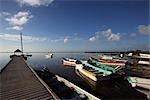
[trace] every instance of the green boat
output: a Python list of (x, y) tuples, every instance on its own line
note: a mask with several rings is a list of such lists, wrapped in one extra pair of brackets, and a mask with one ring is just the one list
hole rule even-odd
[(110, 71), (105, 70), (101, 68), (96, 67), (90, 64), (86, 61), (83, 61), (81, 60), (76, 62), (76, 68), (75, 66), (76, 71), (77, 71), (87, 77), (94, 81), (102, 80), (106, 80), (109, 79), (104, 77), (107, 76), (108, 76), (112, 74), (112, 72)]
[(122, 67), (118, 66), (114, 68), (115, 67), (110, 67), (99, 62), (90, 58), (88, 61), (89, 64), (90, 62), (90, 64), (99, 68), (101, 68), (105, 70), (110, 71), (113, 73), (116, 73), (119, 69), (120, 71), (120, 68)]

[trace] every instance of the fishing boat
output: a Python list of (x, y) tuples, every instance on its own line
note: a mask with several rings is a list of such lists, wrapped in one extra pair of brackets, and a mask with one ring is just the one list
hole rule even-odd
[(133, 62), (133, 65), (129, 67), (128, 66), (125, 70), (125, 72), (128, 76), (127, 78), (132, 87), (133, 87), (139, 91), (147, 95), (147, 96), (150, 100), (150, 54), (149, 54), (140, 53), (136, 55), (132, 55), (131, 58)]
[(98, 62), (98, 61), (91, 58), (89, 58), (88, 63), (90, 63), (90, 64), (99, 68), (101, 68), (105, 70), (110, 71), (113, 73), (115, 73), (121, 69), (123, 68), (120, 66), (115, 66), (111, 67), (103, 64), (100, 62)]
[(150, 54), (146, 54), (140, 53), (138, 59), (139, 59), (138, 64), (142, 65), (146, 65), (150, 67)]
[(113, 57), (111, 56), (101, 55), (103, 56), (94, 56), (90, 58), (93, 59), (105, 65), (110, 66), (125, 66), (127, 61), (128, 60), (123, 60), (118, 58), (114, 56)]
[(58, 81), (62, 82), (67, 86), (74, 89), (78, 94), (80, 94), (81, 97), (85, 97), (85, 95), (88, 99), (89, 100), (101, 100), (99, 98), (93, 95), (86, 91), (74, 84), (70, 82), (64, 78), (57, 75), (56, 76)]
[(150, 79), (146, 78), (134, 77), (128, 77), (129, 84), (130, 82), (132, 86), (133, 87), (139, 87), (150, 90)]
[(147, 54), (141, 53), (139, 54), (141, 58), (143, 58), (150, 59), (150, 54)]
[[(107, 99), (132, 99), (130, 98), (135, 99), (144, 99), (147, 97), (142, 93), (141, 93), (137, 90), (130, 86), (130, 85), (126, 79), (127, 78), (125, 78), (122, 76), (114, 79), (114, 78), (104, 81), (102, 81), (96, 82), (91, 80), (83, 75), (76, 71), (76, 74), (82, 78), (96, 93), (98, 95), (103, 95), (103, 100), (104, 98)], [(112, 75), (114, 75), (112, 74), (110, 75), (108, 76), (110, 77)]]
[(143, 78), (150, 79), (150, 61), (149, 54), (138, 53), (140, 54), (138, 55), (133, 55), (131, 58), (133, 64), (128, 67), (128, 65), (125, 69), (125, 72), (128, 76), (135, 77)]
[(101, 68), (96, 67), (90, 64), (86, 61), (83, 61), (81, 60), (76, 62), (76, 67), (75, 68), (76, 70), (90, 79), (94, 81), (105, 80), (104, 76), (107, 76), (113, 73), (110, 71), (105, 70)]
[(150, 61), (149, 61), (141, 60), (143, 61), (138, 61), (138, 64), (143, 65), (145, 65), (150, 66)]
[(72, 66), (76, 66), (76, 59), (70, 58), (62, 58), (63, 60), (63, 65)]
[(60, 75), (56, 75), (52, 73), (45, 67), (41, 70), (40, 71), (36, 71), (37, 73), (46, 83), (52, 90), (60, 99), (79, 100), (77, 99), (82, 100), (82, 99), (85, 100), (100, 100), (100, 99), (93, 95), (82, 89), (76, 85), (72, 83), (64, 78), (59, 76)]

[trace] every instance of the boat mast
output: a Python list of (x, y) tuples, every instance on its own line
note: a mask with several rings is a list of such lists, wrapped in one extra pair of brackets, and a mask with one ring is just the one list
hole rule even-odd
[(22, 37), (22, 32), (20, 33), (21, 37), (21, 50), (23, 54), (23, 48)]

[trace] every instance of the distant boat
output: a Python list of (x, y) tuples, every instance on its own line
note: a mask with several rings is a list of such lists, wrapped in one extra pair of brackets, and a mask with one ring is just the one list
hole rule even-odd
[(50, 54), (45, 55), (46, 58), (53, 58), (53, 53), (48, 53)]
[(32, 57), (32, 54), (26, 53), (25, 55), (28, 57)]
[(76, 61), (78, 60), (71, 58), (62, 58), (63, 60), (63, 65), (74, 66), (76, 66)]
[(127, 61), (128, 60), (123, 60), (116, 57), (108, 56), (105, 55), (101, 56), (95, 56), (90, 58), (93, 59), (105, 65), (110, 66), (125, 66)]
[(113, 73), (110, 71), (105, 70), (94, 66), (88, 63), (86, 62), (88, 61), (83, 61), (81, 60), (76, 62), (76, 68), (75, 66), (76, 71), (77, 71), (81, 74), (82, 74), (90, 79), (94, 81), (105, 80), (107, 80), (103, 77), (105, 76), (107, 76)]

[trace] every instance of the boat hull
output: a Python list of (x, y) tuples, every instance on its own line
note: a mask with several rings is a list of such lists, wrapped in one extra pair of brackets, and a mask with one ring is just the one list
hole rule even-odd
[[(97, 81), (96, 75), (90, 72), (83, 69), (79, 67), (78, 68), (78, 64), (76, 67), (76, 71), (85, 76), (94, 81)], [(79, 64), (79, 66), (80, 66), (80, 65)]]
[(76, 66), (76, 61), (71, 61), (63, 60), (63, 65), (70, 66)]
[(101, 63), (108, 66), (125, 66), (125, 63), (112, 63), (110, 62), (106, 63), (108, 62), (104, 62), (98, 61)]
[(150, 79), (143, 78), (137, 77), (129, 77), (131, 80), (130, 84), (131, 83), (133, 87), (139, 87), (150, 90)]

